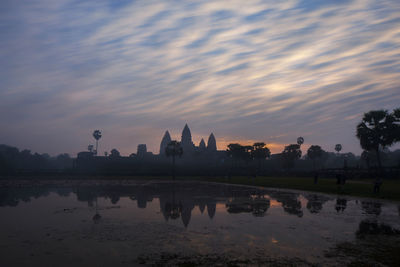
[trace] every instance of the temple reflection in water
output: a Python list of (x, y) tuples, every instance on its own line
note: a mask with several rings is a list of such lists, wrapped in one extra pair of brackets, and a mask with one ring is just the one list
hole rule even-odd
[[(135, 201), (138, 208), (145, 209), (148, 203), (158, 199), (160, 212), (166, 221), (180, 219), (185, 227), (189, 225), (194, 208), (198, 208), (201, 214), (206, 214), (211, 221), (216, 213), (217, 203), (222, 204), (228, 214), (248, 213), (255, 217), (262, 217), (267, 215), (272, 203), (281, 207), (286, 214), (301, 218), (306, 208), (310, 214), (317, 214), (321, 212), (327, 202), (332, 201), (332, 212), (339, 214), (345, 212), (349, 200), (344, 197), (335, 199), (327, 195), (309, 193), (301, 194), (290, 191), (283, 191), (252, 187), (204, 183), (176, 183), (161, 182), (157, 183), (126, 185), (87, 185), (56, 187), (49, 186), (27, 187), (4, 187), (0, 189), (0, 206), (16, 206), (21, 202), (28, 202), (34, 199), (47, 196), (52, 192), (62, 196), (76, 195), (78, 201), (87, 202), (90, 207), (95, 207), (97, 215), (97, 199), (102, 198), (108, 200), (116, 206), (122, 197)], [(363, 214), (379, 216), (381, 212), (382, 203), (370, 201), (357, 201)]]

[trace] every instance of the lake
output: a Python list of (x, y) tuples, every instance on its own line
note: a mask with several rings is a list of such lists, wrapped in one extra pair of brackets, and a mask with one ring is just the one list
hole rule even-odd
[(337, 244), (357, 242), (366, 235), (377, 234), (385, 236), (399, 235), (400, 226), (399, 203), (343, 196), (338, 196), (290, 190), (284, 190), (201, 182), (131, 181), (18, 181), (3, 184), (0, 188), (0, 249), (2, 266), (52, 266), (90, 265), (94, 266), (171, 265), (187, 264), (198, 265), (303, 265), (339, 265), (348, 263), (347, 257), (328, 256)]

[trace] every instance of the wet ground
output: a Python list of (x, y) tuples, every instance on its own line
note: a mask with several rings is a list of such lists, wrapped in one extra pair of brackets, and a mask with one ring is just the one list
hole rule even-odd
[(396, 266), (395, 255), (399, 255), (400, 217), (399, 203), (349, 197), (326, 195), (306, 192), (197, 182), (85, 181), (2, 181), (0, 185), (0, 252), (1, 266), (88, 266), (177, 265), (192, 266), (200, 265), (207, 266), (214, 265), (227, 266), (265, 265), (282, 266), (370, 265)]

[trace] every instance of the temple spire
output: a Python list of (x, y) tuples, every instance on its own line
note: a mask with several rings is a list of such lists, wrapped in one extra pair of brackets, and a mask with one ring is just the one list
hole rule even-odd
[(210, 151), (216, 151), (217, 149), (216, 145), (216, 141), (215, 137), (213, 133), (211, 133), (208, 140), (207, 146), (207, 150)]
[(199, 144), (199, 149), (202, 151), (206, 150), (206, 145), (204, 139), (202, 138)]
[(190, 152), (194, 150), (194, 145), (192, 141), (192, 138), (190, 130), (187, 124), (185, 124), (185, 126), (182, 132), (181, 142), (184, 153), (186, 152)]
[(160, 155), (165, 155), (165, 150), (167, 146), (171, 141), (171, 138), (169, 133), (168, 130), (167, 130), (164, 135), (161, 142), (160, 147)]

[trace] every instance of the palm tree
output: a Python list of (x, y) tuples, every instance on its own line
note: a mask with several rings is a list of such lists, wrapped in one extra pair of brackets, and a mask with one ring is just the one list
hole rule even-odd
[(335, 150), (338, 154), (342, 149), (342, 145), (340, 144), (336, 144), (334, 150), (335, 148)]
[(297, 139), (297, 143), (300, 147), (304, 142), (304, 138), (302, 137), (298, 137)]
[(365, 161), (368, 171), (370, 170), (371, 160), (372, 162), (373, 156), (370, 151), (368, 151), (364, 150), (361, 154), (361, 158), (364, 162)]
[(167, 157), (172, 156), (172, 172), (173, 180), (175, 180), (175, 157), (177, 156), (181, 157), (183, 153), (183, 149), (180, 142), (174, 140), (169, 143), (168, 144), (165, 149), (165, 153)]
[(98, 147), (98, 141), (102, 136), (101, 131), (99, 130), (95, 130), (93, 133), (93, 137), (95, 138), (96, 142), (96, 146), (95, 155), (97, 155)]
[(391, 115), (385, 110), (375, 110), (364, 114), (362, 120), (357, 126), (357, 132), (356, 137), (360, 140), (360, 144), (363, 149), (369, 151), (375, 151), (376, 153), (379, 168), (382, 172), (382, 164), (380, 155), (379, 150), (389, 146), (396, 142), (399, 137), (395, 135), (399, 128), (398, 124), (396, 122), (396, 115), (398, 111), (396, 109)]
[(394, 121), (392, 122), (391, 127), (391, 132), (393, 136), (394, 142), (400, 142), (400, 108), (398, 108), (394, 110), (392, 114), (391, 114)]

